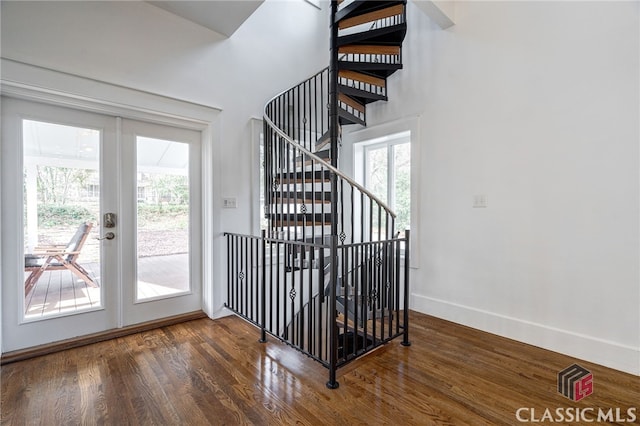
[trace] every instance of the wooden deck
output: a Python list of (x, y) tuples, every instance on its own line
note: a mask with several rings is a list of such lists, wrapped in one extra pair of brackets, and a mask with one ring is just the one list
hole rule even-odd
[[(68, 270), (46, 271), (34, 287), (25, 298), (25, 317), (31, 319), (53, 315), (77, 312), (89, 309), (101, 307), (101, 288), (94, 288), (89, 286)], [(140, 298), (150, 298), (170, 295), (187, 290), (189, 273), (188, 262), (188, 254), (177, 254), (164, 256), (152, 256), (139, 259), (138, 273)], [(87, 263), (82, 265), (97, 284), (102, 285), (99, 263)], [(25, 279), (29, 275), (25, 272)]]
[[(536, 424), (556, 424), (540, 420), (548, 408), (555, 417), (557, 408), (579, 410), (586, 420), (571, 424), (597, 424), (598, 409), (612, 410), (614, 422), (617, 407), (621, 417), (638, 424), (627, 412), (632, 409), (640, 416), (640, 377), (635, 376), (431, 317), (411, 312), (411, 347), (404, 347), (396, 340), (338, 370), (339, 389), (326, 389), (328, 371), (318, 363), (272, 338), (265, 344), (259, 343), (260, 330), (234, 316), (213, 320), (201, 319), (1, 366), (1, 424), (56, 425), (328, 425), (519, 425), (516, 415), (519, 409), (522, 419), (537, 419)], [(557, 392), (557, 373), (576, 362), (593, 373), (594, 393), (575, 403)]]

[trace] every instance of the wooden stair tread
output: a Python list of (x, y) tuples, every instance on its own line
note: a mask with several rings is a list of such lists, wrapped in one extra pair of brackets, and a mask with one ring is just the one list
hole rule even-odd
[(339, 97), (339, 102), (341, 102), (363, 113), (365, 112), (365, 106), (359, 102), (349, 96), (342, 93), (340, 93), (338, 97)]
[(338, 75), (338, 79), (343, 78), (343, 79), (359, 81), (379, 87), (386, 88), (386, 80), (382, 78), (367, 74), (355, 71), (347, 70), (339, 70)]
[(404, 4), (400, 4), (388, 7), (359, 15), (342, 19), (338, 24), (338, 28), (342, 30), (348, 28), (386, 18), (402, 14), (404, 10)]
[(399, 55), (401, 51), (401, 46), (389, 45), (356, 44), (352, 45), (346, 45), (338, 47), (338, 54), (363, 54), (386, 55)]

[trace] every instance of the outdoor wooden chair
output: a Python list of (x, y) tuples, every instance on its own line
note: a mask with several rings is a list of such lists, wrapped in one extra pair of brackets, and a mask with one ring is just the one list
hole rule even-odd
[(46, 271), (63, 270), (69, 270), (81, 279), (88, 285), (92, 287), (98, 287), (94, 280), (90, 277), (88, 273), (77, 261), (83, 246), (93, 226), (92, 222), (88, 222), (80, 225), (75, 234), (67, 245), (55, 245), (36, 247), (33, 253), (29, 254), (25, 254), (25, 272), (32, 272), (25, 281), (25, 296), (29, 293), (43, 273)]

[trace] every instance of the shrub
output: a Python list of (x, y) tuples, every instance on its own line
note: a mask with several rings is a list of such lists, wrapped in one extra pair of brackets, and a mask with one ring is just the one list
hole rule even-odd
[(138, 226), (147, 226), (153, 223), (161, 224), (168, 229), (182, 229), (187, 227), (188, 219), (189, 206), (182, 204), (146, 204), (138, 203)]
[(38, 221), (41, 227), (50, 227), (62, 225), (67, 226), (76, 226), (81, 222), (88, 221), (93, 218), (91, 212), (85, 207), (78, 205), (38, 205)]

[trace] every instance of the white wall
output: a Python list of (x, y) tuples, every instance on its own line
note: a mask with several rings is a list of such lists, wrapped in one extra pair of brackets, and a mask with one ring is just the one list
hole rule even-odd
[[(325, 10), (321, 11), (303, 2), (269, 0), (260, 7), (231, 38), (225, 39), (213, 32), (144, 2), (2, 2), (2, 57), (167, 96), (223, 109), (222, 155), (219, 166), (228, 195), (238, 196), (240, 207), (245, 207), (249, 201), (249, 150), (250, 136), (249, 121), (252, 116), (261, 116), (264, 103), (272, 96), (323, 68), (328, 62), (328, 18)], [(232, 212), (222, 212), (229, 219), (228, 230), (247, 231), (250, 223), (246, 207)]]
[[(419, 266), (412, 279), (414, 308), (423, 312), (640, 375), (639, 126), (639, 2), (457, 2), (455, 26), (442, 31), (410, 1), (403, 70), (389, 78), (389, 102), (372, 104), (367, 110), (370, 127), (409, 116), (420, 115), (420, 158), (411, 159), (421, 167), (419, 210)], [(473, 195), (488, 195), (487, 209), (472, 208)]]
[[(390, 102), (372, 104), (368, 110), (370, 126), (419, 115), (420, 177), (419, 257), (412, 281), (414, 309), (640, 375), (640, 320), (638, 128), (639, 115), (638, 2), (457, 2), (456, 25), (443, 32), (410, 2), (404, 69), (389, 79)], [(250, 117), (260, 115), (263, 101), (327, 65), (327, 19), (306, 3), (270, 1), (266, 3), (228, 40), (143, 2), (2, 2), (2, 57), (220, 108), (222, 112), (221, 146), (214, 165), (227, 195), (238, 197), (239, 210), (219, 211), (223, 231), (250, 231), (251, 218), (245, 206), (250, 200)], [(488, 209), (471, 209), (474, 194), (488, 195)]]
[[(260, 117), (265, 103), (271, 97), (320, 70), (328, 64), (328, 9), (319, 10), (303, 1), (267, 0), (229, 39), (223, 38), (218, 34), (144, 2), (135, 1), (83, 2), (1, 2), (1, 54), (4, 58), (144, 91), (221, 109), (214, 162), (215, 188), (221, 188), (218, 197), (237, 196), (239, 208), (234, 210), (216, 209), (220, 231), (250, 233), (252, 220), (248, 206), (251, 201), (251, 117)], [(220, 308), (223, 301), (221, 292), (216, 299)], [(50, 81), (41, 81), (44, 87), (54, 84)]]

